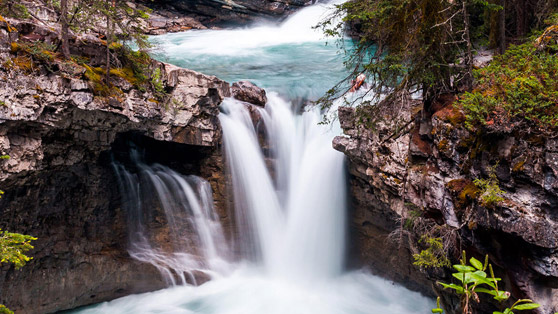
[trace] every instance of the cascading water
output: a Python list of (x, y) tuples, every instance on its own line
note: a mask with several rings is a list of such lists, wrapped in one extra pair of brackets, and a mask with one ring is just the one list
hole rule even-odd
[[(247, 226), (248, 230), (241, 230), (241, 234), (247, 232), (259, 241), (251, 248), (261, 255), (266, 271), (273, 275), (316, 278), (330, 277), (341, 273), (344, 253), (345, 189), (343, 154), (331, 149), (331, 142), (334, 134), (330, 128), (319, 125), (321, 117), (317, 110), (310, 110), (298, 116), (291, 111), (291, 105), (272, 92), (265, 110), (253, 107), (261, 117), (270, 135), (268, 140), (275, 165), (276, 183), (269, 173), (247, 105), (233, 99), (227, 99), (222, 106), (225, 113), (219, 116), (224, 132), (225, 149), (231, 169), (236, 202), (235, 212), (239, 213), (238, 225)], [(240, 243), (253, 245), (247, 238)]]
[[(153, 265), (159, 270), (170, 285), (196, 283), (194, 272), (204, 272), (210, 274), (225, 273), (227, 266), (225, 260), (228, 251), (219, 219), (213, 208), (213, 201), (211, 188), (208, 182), (196, 176), (183, 176), (168, 168), (157, 164), (149, 166), (139, 161), (136, 151), (131, 153), (137, 169), (136, 173), (130, 171), (117, 162), (113, 164), (118, 180), (125, 210), (128, 214), (129, 244), (129, 254), (134, 258)], [(164, 228), (152, 228), (158, 214), (164, 214)], [(157, 243), (157, 238), (164, 238), (167, 248)]]
[[(195, 31), (159, 36), (154, 39), (163, 49), (157, 56), (169, 62), (232, 81), (248, 79), (268, 90), (268, 102), (263, 109), (231, 99), (224, 100), (219, 118), (223, 129), (226, 157), (231, 174), (235, 206), (234, 211), (238, 233), (230, 249), (241, 253), (241, 262), (224, 263), (221, 235), (216, 239), (217, 222), (213, 217), (209, 199), (199, 208), (203, 215), (196, 216), (196, 210), (189, 210), (195, 221), (198, 243), (205, 261), (219, 261), (197, 264), (198, 260), (176, 259), (176, 252), (188, 256), (192, 248), (186, 247), (169, 255), (162, 254), (147, 241), (139, 237), (138, 248), (130, 250), (132, 256), (151, 263), (172, 274), (183, 273), (187, 267), (204, 268), (222, 275), (200, 286), (182, 285), (151, 293), (129, 296), (87, 309), (83, 313), (193, 313), (216, 314), (301, 314), (428, 313), (432, 307), (432, 300), (361, 271), (345, 271), (344, 266), (346, 231), (346, 184), (343, 154), (332, 149), (332, 138), (341, 132), (339, 125), (319, 125), (323, 118), (317, 108), (307, 108), (301, 115), (292, 100), (315, 99), (348, 74), (336, 47), (326, 46), (319, 31), (311, 29), (325, 15), (327, 5), (318, 4), (302, 10), (278, 26), (262, 25), (244, 29)], [(172, 196), (172, 203), (162, 206), (167, 215), (176, 215), (175, 208), (195, 207), (203, 193), (189, 193), (187, 188), (196, 186), (180, 175), (160, 166), (141, 165), (139, 174), (133, 175), (118, 167), (120, 176), (132, 192), (128, 192), (131, 205), (140, 210), (144, 206), (139, 200), (138, 182), (149, 181), (158, 195)], [(255, 114), (259, 117), (265, 131), (265, 150), (261, 146), (261, 126), (255, 127), (252, 118)], [(170, 230), (175, 218), (168, 217)], [(175, 221), (177, 231), (181, 222)]]

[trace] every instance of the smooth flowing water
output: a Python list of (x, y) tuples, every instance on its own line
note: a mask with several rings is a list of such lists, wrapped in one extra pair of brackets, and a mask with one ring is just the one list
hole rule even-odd
[[(129, 253), (132, 258), (154, 265), (160, 272), (169, 285), (196, 283), (194, 272), (204, 272), (210, 275), (228, 272), (228, 263), (226, 259), (229, 254), (225, 239), (218, 217), (214, 210), (212, 192), (209, 182), (196, 176), (183, 176), (167, 167), (156, 164), (149, 166), (143, 163), (137, 151), (131, 151), (132, 158), (138, 171), (131, 172), (118, 162), (113, 164), (118, 180), (124, 208), (128, 215)], [(164, 226), (158, 228), (152, 227), (159, 220), (165, 220)], [(161, 242), (167, 243), (165, 248), (160, 247)], [(165, 219), (157, 219), (162, 214)]]
[[(332, 149), (332, 138), (342, 132), (338, 125), (319, 125), (323, 117), (317, 108), (306, 108), (303, 113), (292, 103), (301, 99), (315, 99), (348, 74), (334, 44), (327, 45), (320, 32), (312, 28), (327, 13), (327, 5), (318, 4), (302, 10), (279, 25), (261, 25), (241, 29), (196, 31), (160, 36), (153, 39), (162, 47), (157, 57), (181, 66), (218, 76), (231, 82), (246, 78), (267, 89), (269, 101), (264, 108), (254, 107), (232, 99), (224, 100), (219, 118), (223, 129), (226, 158), (231, 174), (238, 235), (226, 243), (212, 208), (206, 182), (197, 177), (184, 177), (167, 168), (139, 164), (139, 173), (132, 174), (121, 166), (114, 165), (121, 180), (121, 189), (128, 199), (134, 217), (144, 217), (145, 211), (141, 196), (144, 189), (158, 195), (158, 202), (167, 216), (170, 232), (180, 239), (181, 225), (187, 222), (195, 232), (192, 239), (185, 239), (171, 251), (154, 247), (138, 218), (132, 219), (130, 253), (134, 257), (157, 266), (174, 287), (159, 291), (126, 297), (85, 309), (80, 313), (192, 313), (215, 314), (360, 314), (368, 313), (397, 314), (428, 313), (432, 307), (432, 300), (362, 271), (345, 270), (347, 209), (344, 155)], [(191, 270), (204, 271), (213, 279), (200, 286), (184, 285)], [(229, 251), (240, 252), (240, 261), (230, 259)], [(192, 218), (185, 222), (180, 219), (185, 211)], [(253, 115), (259, 117), (259, 124), (255, 125), (252, 120)]]
[[(318, 4), (304, 9), (279, 25), (264, 24), (246, 28), (216, 31), (212, 30), (192, 31), (158, 36), (152, 39), (159, 48), (155, 53), (155, 57), (171, 63), (207, 74), (214, 75), (229, 82), (248, 80), (265, 89), (278, 92), (291, 100), (299, 98), (306, 99), (314, 99), (321, 96), (341, 79), (349, 74), (343, 64), (344, 56), (338, 50), (335, 41), (326, 42), (321, 31), (312, 28), (328, 13), (326, 5)], [(351, 41), (345, 40), (346, 47), (351, 48)]]

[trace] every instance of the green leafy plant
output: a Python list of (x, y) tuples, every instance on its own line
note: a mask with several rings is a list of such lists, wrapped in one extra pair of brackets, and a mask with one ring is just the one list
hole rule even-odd
[[(404, 228), (408, 230), (412, 230), (413, 226), (418, 218), (419, 220), (422, 215), (422, 211), (420, 209), (418, 210), (410, 210), (407, 218), (405, 218), (404, 224)], [(415, 205), (411, 203), (413, 206)]]
[(30, 15), (26, 5), (19, 2), (21, 1), (11, 0), (0, 0), (0, 14), (8, 17), (12, 17), (21, 19), (25, 19), (30, 17)]
[[(16, 269), (18, 269), (23, 266), (33, 258), (24, 254), (35, 247), (31, 246), (31, 241), (38, 239), (31, 236), (8, 232), (0, 230), (0, 264), (5, 263), (11, 263), (15, 265)], [(13, 314), (13, 312), (0, 303), (0, 314)]]
[(432, 308), (432, 313), (443, 313), (443, 310), (440, 305), (440, 297), (438, 297), (437, 300), (437, 307), (433, 309)]
[(438, 237), (431, 237), (427, 235), (423, 235), (420, 240), (419, 243), (425, 244), (428, 247), (419, 253), (413, 255), (414, 260), (413, 264), (420, 267), (427, 268), (449, 267), (451, 264), (449, 260), (446, 255), (443, 245), (442, 239)]
[(0, 263), (10, 263), (14, 264), (17, 269), (22, 267), (33, 258), (25, 255), (26, 252), (34, 248), (30, 243), (38, 238), (36, 238), (28, 235), (24, 235), (16, 233), (12, 233), (0, 230)]
[(523, 310), (531, 310), (540, 307), (540, 305), (532, 302), (532, 300), (526, 299), (521, 299), (519, 300), (518, 300), (513, 304), (511, 308), (507, 308), (502, 312), (496, 311), (492, 313), (495, 314), (512, 314), (514, 310), (520, 311)]
[(11, 59), (11, 63), (17, 67), (28, 72), (33, 72), (39, 64), (44, 66), (49, 72), (54, 72), (54, 70), (51, 66), (57, 54), (54, 50), (56, 50), (56, 46), (54, 45), (39, 41), (34, 42), (11, 42), (11, 52), (17, 56)]
[(1, 303), (0, 306), (0, 314), (13, 314), (15, 313), (3, 305)]
[(151, 76), (151, 84), (153, 88), (153, 89), (158, 97), (162, 97), (166, 93), (165, 91), (163, 82), (160, 68), (155, 68)]
[(505, 200), (502, 196), (506, 193), (500, 189), (499, 185), (499, 181), (495, 172), (495, 168), (499, 165), (495, 165), (490, 168), (489, 177), (488, 179), (475, 179), (474, 182), (475, 186), (479, 189), (479, 197), (482, 205), (488, 207), (492, 207), (496, 205)]
[[(490, 295), (500, 303), (507, 301), (510, 297), (510, 293), (499, 289), (498, 284), (501, 279), (494, 276), (492, 265), (488, 263), (488, 255), (486, 255), (484, 263), (472, 257), (467, 265), (467, 260), (465, 250), (459, 264), (453, 265), (456, 272), (451, 275), (458, 280), (458, 284), (452, 283), (437, 282), (446, 289), (454, 290), (457, 294), (461, 296), (461, 306), (464, 314), (472, 314), (471, 301), (480, 302), (478, 293), (482, 293)], [(520, 299), (515, 302), (512, 307), (504, 309), (502, 312), (494, 310), (493, 314), (511, 314), (515, 311), (530, 310), (540, 307), (540, 305), (528, 299)], [(438, 302), (438, 307), (432, 310), (433, 313), (442, 313)], [(489, 277), (486, 272), (488, 268), (490, 275)]]
[(466, 118), (465, 124), (467, 128), (472, 129), (482, 126), (497, 124), (508, 125), (510, 121), (515, 122), (531, 122), (543, 129), (549, 127), (558, 127), (558, 86), (554, 83), (558, 78), (558, 58), (554, 52), (548, 50), (538, 51), (532, 42), (517, 46), (510, 46), (504, 55), (496, 56), (489, 66), (474, 71), (477, 84), (474, 90), (463, 95), (456, 104), (464, 110)]
[[(24, 254), (25, 253), (34, 247), (29, 243), (37, 239), (35, 237), (20, 234), (7, 232), (0, 229), (0, 264), (5, 262), (14, 264), (17, 269), (25, 265), (31, 258)], [(13, 314), (13, 312), (0, 303), (0, 314)], [(11, 158), (7, 155), (0, 155), (0, 160), (5, 160)], [(0, 199), (4, 192), (0, 190)]]

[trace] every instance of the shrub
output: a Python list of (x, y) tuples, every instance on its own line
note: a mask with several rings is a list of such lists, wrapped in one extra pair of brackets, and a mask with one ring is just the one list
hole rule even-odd
[(479, 189), (479, 197), (482, 205), (488, 207), (492, 207), (505, 200), (502, 196), (506, 193), (500, 189), (499, 185), (499, 181), (496, 175), (495, 171), (496, 165), (490, 168), (489, 179), (475, 179), (474, 182), (475, 186)]
[(4, 306), (5, 305), (0, 304), (0, 314), (13, 314), (15, 313)]
[(526, 121), (533, 122), (541, 128), (558, 127), (558, 85), (554, 83), (558, 78), (558, 57), (548, 49), (540, 51), (530, 42), (522, 45), (509, 47), (504, 55), (496, 56), (490, 65), (474, 72), (478, 84), (472, 92), (465, 93), (456, 104), (464, 110), (466, 117), (466, 128), (473, 129), (478, 125), (491, 125), (497, 120), (504, 122), (509, 121)]
[(30, 243), (36, 239), (34, 237), (0, 230), (0, 263), (10, 263), (14, 264), (17, 269), (25, 265), (33, 257), (29, 257), (23, 254), (34, 248)]
[[(492, 265), (488, 263), (488, 255), (486, 255), (484, 263), (472, 257), (467, 265), (466, 253), (463, 250), (463, 256), (459, 264), (453, 265), (453, 267), (457, 272), (453, 273), (452, 276), (458, 280), (458, 284), (437, 282), (446, 289), (454, 290), (457, 294), (461, 296), (461, 305), (464, 314), (471, 314), (471, 300), (479, 302), (478, 292), (490, 295), (500, 303), (507, 301), (510, 297), (511, 293), (499, 289), (498, 284), (501, 279), (494, 276)], [(516, 311), (536, 309), (541, 306), (528, 299), (518, 299), (510, 308), (506, 308), (503, 312), (496, 311), (492, 314), (512, 314)], [(432, 313), (443, 313), (438, 299), (437, 308), (432, 309)], [(490, 276), (486, 273), (488, 268)]]
[(418, 254), (413, 255), (414, 260), (415, 260), (413, 264), (420, 267), (427, 268), (449, 267), (451, 265), (449, 260), (446, 256), (446, 252), (444, 250), (442, 239), (438, 237), (431, 237), (427, 235), (423, 235), (419, 242), (428, 246)]

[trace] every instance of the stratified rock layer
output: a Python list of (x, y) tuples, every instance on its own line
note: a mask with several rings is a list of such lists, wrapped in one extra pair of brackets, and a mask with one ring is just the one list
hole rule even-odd
[[(39, 69), (26, 75), (17, 70), (0, 68), (0, 153), (10, 155), (10, 159), (0, 161), (0, 188), (6, 192), (0, 200), (0, 229), (32, 235), (38, 238), (29, 254), (34, 259), (19, 271), (5, 264), (0, 273), (0, 302), (19, 313), (40, 313), (51, 312), (112, 299), (129, 294), (154, 290), (165, 286), (161, 276), (153, 266), (135, 261), (127, 253), (127, 233), (126, 218), (111, 161), (127, 154), (126, 148), (129, 142), (145, 152), (150, 161), (166, 164), (183, 173), (199, 175), (209, 180), (215, 192), (216, 205), (221, 215), (225, 216), (223, 163), (220, 150), (221, 132), (217, 117), (221, 101), (230, 95), (229, 84), (216, 78), (166, 64), (154, 63), (159, 67), (167, 101), (162, 103), (151, 93), (139, 90), (123, 80), (116, 83), (124, 93), (117, 97), (100, 97), (93, 94), (91, 83), (62, 69), (53, 73)], [(9, 49), (3, 49), (1, 56), (4, 61), (10, 59)], [(162, 222), (154, 228), (165, 228), (166, 224)]]
[[(443, 226), (453, 243), (480, 259), (487, 253), (496, 268), (497, 275), (504, 278), (502, 285), (517, 298), (530, 298), (541, 304), (541, 313), (555, 313), (558, 309), (558, 145), (558, 140), (523, 129), (509, 130), (490, 128), (479, 134), (470, 132), (463, 127), (464, 115), (452, 106), (453, 96), (446, 95), (428, 111), (421, 111), (422, 104), (411, 101), (397, 101), (380, 105), (379, 110), (343, 108), (339, 109), (339, 118), (346, 135), (334, 139), (334, 147), (349, 156), (350, 184), (354, 205), (352, 225), (356, 253), (364, 264), (387, 276), (412, 288), (428, 292), (431, 286), (424, 275), (412, 264), (411, 254), (421, 251), (417, 243), (421, 234), (407, 225), (414, 224), (418, 212), (422, 220), (430, 222), (430, 226)], [(505, 200), (495, 205), (483, 205), (480, 193), (472, 181), (477, 178), (488, 178), (491, 171), (497, 175)], [(447, 291), (436, 290), (443, 296), (449, 312), (456, 312), (456, 299)], [(449, 280), (448, 273), (427, 271), (428, 278)], [(461, 251), (458, 247), (448, 254), (455, 263)], [(489, 307), (479, 311), (495, 310)]]

